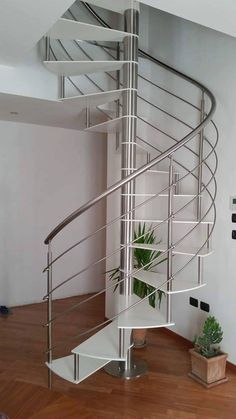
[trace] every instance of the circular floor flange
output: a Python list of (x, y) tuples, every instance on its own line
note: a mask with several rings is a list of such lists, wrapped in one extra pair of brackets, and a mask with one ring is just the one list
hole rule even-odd
[(105, 372), (112, 376), (129, 380), (129, 379), (133, 379), (138, 378), (146, 373), (148, 369), (147, 364), (145, 361), (137, 359), (138, 360), (134, 360), (130, 369), (125, 369), (125, 362), (123, 361), (113, 361), (108, 364), (104, 367)]

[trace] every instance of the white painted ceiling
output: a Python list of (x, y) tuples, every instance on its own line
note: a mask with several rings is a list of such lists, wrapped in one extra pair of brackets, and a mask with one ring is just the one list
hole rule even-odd
[(21, 61), (24, 57), (36, 44), (55, 23), (74, 2), (74, 0), (0, 0), (0, 64), (9, 66), (14, 65)]
[(169, 13), (213, 29), (231, 36), (236, 37), (236, 0), (140, 0), (140, 2)]

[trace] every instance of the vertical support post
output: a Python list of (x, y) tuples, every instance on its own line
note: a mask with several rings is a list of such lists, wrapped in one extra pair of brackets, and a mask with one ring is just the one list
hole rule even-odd
[(79, 356), (78, 354), (74, 354), (74, 381), (78, 381), (79, 379)]
[[(124, 93), (123, 100), (122, 115), (128, 117), (124, 119), (122, 130), (121, 163), (121, 178), (125, 178), (132, 173), (133, 169), (136, 165), (136, 148), (135, 144), (136, 140), (137, 120), (136, 121), (137, 111), (137, 96), (138, 74), (138, 37), (129, 35), (124, 38), (124, 60), (129, 62), (124, 65), (123, 76), (123, 87), (129, 89)], [(135, 182), (132, 181), (122, 187), (121, 194), (121, 214), (127, 213), (125, 220), (121, 224), (121, 244), (125, 246), (121, 253), (120, 259), (121, 275), (121, 279), (124, 280), (120, 285), (120, 294), (124, 295), (127, 299), (126, 307), (128, 305), (128, 297), (133, 293), (133, 278), (129, 275), (132, 271), (133, 267), (133, 249), (128, 245), (133, 239), (133, 222), (134, 215), (132, 210), (135, 206), (135, 200), (134, 196), (135, 190)], [(125, 24), (125, 31), (135, 35), (138, 35), (139, 29), (139, 11), (134, 9), (125, 10), (124, 18)], [(126, 330), (122, 329), (120, 333), (123, 333), (123, 337), (120, 342), (124, 342)], [(125, 368), (127, 370), (131, 367), (127, 361)]]
[[(204, 135), (204, 131), (203, 128), (200, 132), (199, 145), (199, 159), (198, 180), (198, 187), (197, 194), (198, 192), (197, 205), (197, 220), (199, 221), (201, 220), (202, 210), (202, 196), (200, 195), (202, 190), (202, 178), (203, 174), (202, 170), (203, 158), (203, 151)], [(198, 256), (198, 285), (202, 284), (202, 258)], [(200, 122), (204, 121), (205, 107), (204, 92), (202, 92), (201, 103), (201, 107)]]
[(207, 250), (210, 250), (210, 237), (209, 239), (210, 231), (210, 225), (211, 224), (207, 223)]
[[(123, 100), (123, 116), (128, 117), (124, 119), (122, 133), (121, 166), (121, 177), (124, 178), (131, 174), (136, 164), (136, 148), (135, 144), (136, 140), (137, 92), (138, 68), (138, 37), (128, 35), (124, 40), (124, 60), (129, 62), (124, 65), (123, 87), (129, 89), (124, 93)], [(125, 277), (125, 281), (121, 283), (120, 290), (121, 294), (128, 296), (132, 294), (132, 281), (129, 275), (133, 268), (133, 249), (128, 245), (133, 239), (133, 221), (134, 216), (132, 210), (135, 205), (134, 195), (135, 191), (135, 183), (132, 181), (122, 187), (121, 196), (121, 214), (128, 213), (125, 218), (127, 222), (121, 222), (121, 244), (127, 247), (121, 253), (121, 259), (120, 264), (122, 272), (123, 278)], [(125, 10), (125, 31), (134, 34), (138, 34), (138, 30), (139, 14), (138, 10), (133, 9)]]
[[(48, 293), (47, 302), (47, 347), (48, 351), (47, 358), (48, 364), (51, 364), (52, 362), (52, 321), (51, 323), (52, 317), (52, 293), (51, 295), (52, 287), (52, 265), (51, 267), (52, 259), (51, 242), (48, 243), (47, 262), (47, 267), (48, 265), (47, 274), (47, 295)], [(52, 372), (49, 368), (48, 371), (48, 387), (52, 389)]]
[(202, 259), (199, 255), (197, 259), (198, 261), (198, 284), (201, 285), (202, 283)]
[[(125, 26), (125, 31), (129, 33), (124, 39), (124, 60), (128, 61), (123, 67), (123, 87), (127, 89), (123, 96), (122, 116), (126, 117), (123, 124), (122, 131), (121, 160), (121, 178), (123, 179), (132, 173), (136, 163), (136, 150), (137, 100), (138, 68), (138, 32), (139, 18), (138, 3), (134, 1), (134, 8), (126, 10), (124, 14)], [(134, 217), (133, 210), (135, 206), (134, 194), (135, 192), (135, 183), (132, 181), (122, 187), (121, 194), (121, 214), (127, 214), (121, 223), (121, 245), (125, 246), (121, 253), (120, 259), (121, 277), (124, 281), (120, 283), (120, 293), (125, 301), (124, 308), (129, 307), (129, 298), (133, 291), (133, 282), (130, 274), (133, 269), (133, 251), (129, 244), (133, 239), (133, 221)], [(138, 362), (133, 360), (131, 347), (126, 354), (126, 361), (112, 362), (105, 367), (105, 371), (112, 375), (128, 379), (137, 377), (143, 374), (146, 370), (146, 364), (140, 361)], [(127, 334), (131, 331), (121, 328), (119, 335), (119, 353), (123, 354), (124, 351), (123, 346), (128, 338)], [(133, 343), (131, 332), (131, 344)]]
[[(116, 73), (116, 87), (118, 91), (120, 88), (120, 72), (119, 69)], [(116, 118), (119, 118), (120, 114), (120, 102), (119, 98), (116, 102)], [(116, 134), (116, 150), (118, 150), (119, 146), (120, 139), (120, 135), (118, 131)], [(116, 58), (118, 62), (120, 59), (120, 44), (118, 41), (117, 46), (117, 56)]]
[(51, 37), (47, 36), (45, 38), (45, 61), (49, 61), (50, 59), (50, 38)]
[(60, 97), (61, 99), (65, 98), (65, 76), (63, 75), (61, 76), (60, 77)]
[[(198, 222), (201, 218), (201, 210), (202, 210), (201, 206), (201, 202), (202, 200), (200, 195), (202, 190), (202, 177), (203, 173), (202, 173), (203, 153), (204, 131), (203, 128), (200, 132), (199, 145), (199, 155), (198, 182), (198, 191), (197, 191), (199, 195), (197, 199), (197, 216)], [(200, 122), (204, 121), (205, 105), (204, 96), (204, 92), (202, 92), (201, 105), (201, 109)]]
[[(168, 204), (168, 215), (169, 219), (168, 220), (167, 243), (168, 250), (167, 263), (167, 292), (168, 292), (172, 291), (172, 281), (173, 269), (172, 265), (173, 257), (172, 244), (173, 246), (173, 191), (174, 193), (173, 186), (173, 158), (174, 157), (170, 156), (169, 171), (169, 181)], [(171, 324), (172, 318), (172, 298), (171, 294), (167, 293), (167, 322)]]
[(124, 331), (123, 329), (119, 329), (119, 357), (122, 358), (125, 356), (125, 338)]
[(90, 108), (88, 105), (86, 108), (86, 128), (89, 128), (90, 126)]
[(179, 173), (174, 173), (173, 175), (175, 187), (174, 190), (174, 192), (177, 196), (180, 192), (180, 189), (179, 176), (180, 178)]

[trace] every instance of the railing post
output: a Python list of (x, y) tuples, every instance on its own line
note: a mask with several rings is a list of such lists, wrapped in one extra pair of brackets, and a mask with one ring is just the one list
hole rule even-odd
[[(201, 203), (202, 199), (201, 195), (202, 187), (202, 178), (203, 174), (202, 170), (203, 158), (203, 150), (204, 134), (204, 130), (203, 128), (200, 132), (199, 145), (199, 156), (198, 181), (198, 185), (197, 212), (197, 216), (198, 222), (201, 218)], [(201, 105), (201, 109), (200, 122), (204, 121), (205, 107), (204, 92), (202, 92)]]
[(91, 124), (90, 117), (90, 108), (88, 105), (86, 108), (86, 128), (89, 128)]
[[(52, 292), (51, 294), (52, 288), (52, 257), (51, 242), (48, 243), (47, 260), (47, 295), (48, 293), (47, 302), (47, 347), (48, 351), (47, 358), (48, 364), (52, 364), (52, 324)], [(48, 371), (48, 387), (51, 388), (52, 386), (52, 372), (49, 368)]]
[(173, 175), (175, 187), (174, 190), (174, 194), (177, 195), (180, 193), (180, 186), (179, 177), (180, 179), (179, 173), (174, 173)]
[[(202, 169), (203, 161), (203, 152), (204, 134), (204, 130), (203, 128), (200, 132), (199, 137), (199, 156), (198, 183), (198, 187), (197, 194), (198, 192), (197, 205), (197, 220), (199, 221), (201, 220), (202, 212), (202, 198), (201, 194), (202, 188), (202, 179), (203, 173)], [(202, 273), (203, 269), (202, 264), (202, 259), (199, 255), (198, 258), (198, 284), (201, 285), (202, 283)], [(204, 92), (202, 92), (201, 103), (201, 107), (200, 122), (204, 121), (205, 107)]]
[(65, 76), (63, 75), (61, 76), (60, 77), (60, 97), (61, 99), (65, 98)]
[[(173, 243), (173, 195), (174, 191), (173, 172), (173, 158), (174, 157), (170, 156), (169, 171), (169, 180), (168, 203), (168, 222), (167, 229), (168, 227), (167, 234), (167, 246), (168, 250), (167, 261), (167, 292), (170, 292), (172, 291), (172, 284), (173, 266), (172, 268), (173, 262), (173, 253), (172, 249)], [(171, 323), (172, 319), (172, 294), (167, 293), (167, 323)]]
[[(119, 69), (116, 73), (116, 87), (118, 91), (120, 88), (120, 72)], [(116, 102), (116, 118), (119, 118), (120, 114), (120, 102), (119, 98)], [(116, 134), (116, 150), (118, 150), (120, 141), (120, 135), (118, 131)], [(120, 44), (118, 41), (117, 46), (117, 56), (116, 58), (118, 62), (120, 59)]]
[(74, 354), (74, 381), (78, 381), (79, 379), (79, 356), (78, 354)]
[(45, 38), (45, 61), (50, 61), (50, 38), (51, 37), (47, 36)]

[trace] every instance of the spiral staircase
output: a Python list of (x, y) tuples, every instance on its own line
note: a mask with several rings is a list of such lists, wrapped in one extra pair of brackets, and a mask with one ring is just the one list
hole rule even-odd
[[(202, 261), (212, 253), (211, 240), (216, 218), (215, 204), (217, 156), (215, 150), (218, 140), (218, 130), (212, 119), (216, 107), (214, 95), (203, 85), (146, 53), (138, 48), (138, 29), (139, 7), (138, 2), (132, 1), (111, 2), (107, 0), (90, 0), (89, 3), (76, 2), (48, 33), (45, 39), (45, 65), (48, 70), (58, 75), (60, 80), (60, 99), (63, 104), (74, 107), (82, 104), (86, 112), (85, 131), (108, 133), (110, 141), (116, 142), (116, 153), (121, 153), (121, 178), (101, 194), (77, 209), (52, 230), (44, 242), (48, 246), (46, 271), (47, 275), (47, 292), (44, 298), (47, 302), (47, 366), (49, 370), (49, 386), (52, 386), (52, 372), (76, 385), (104, 366), (110, 374), (128, 378), (140, 376), (146, 369), (145, 365), (134, 360), (132, 354), (132, 329), (168, 327), (175, 324), (172, 315), (173, 295), (199, 289), (205, 285), (202, 273)], [(63, 357), (54, 359), (54, 350), (65, 345), (64, 341), (55, 344), (52, 339), (54, 322), (103, 293), (111, 296), (117, 284), (119, 291), (115, 293), (116, 310), (110, 318), (69, 339), (70, 343), (75, 342), (70, 353)], [(114, 259), (118, 254), (120, 259), (120, 279), (116, 282), (107, 281), (105, 288), (59, 313), (53, 313), (54, 292), (72, 281), (78, 281), (90, 270)], [(58, 283), (54, 282), (53, 269), (63, 258), (102, 231), (106, 231), (114, 225), (119, 225), (120, 241), (119, 246)], [(100, 226), (92, 233), (82, 237), (58, 254), (53, 254), (53, 246), (58, 234), (62, 235), (68, 225), (108, 197), (113, 195), (120, 191), (121, 214), (108, 220), (106, 225)], [(138, 71), (138, 59), (153, 66), (156, 72), (161, 71), (185, 83), (184, 91), (194, 92), (194, 104), (184, 95), (155, 82), (142, 71)], [(166, 258), (162, 271), (147, 271), (148, 266), (134, 268), (133, 251), (136, 247), (160, 252), (156, 261)], [(145, 222), (150, 232), (162, 230), (163, 239), (155, 245), (136, 243), (140, 237), (134, 239), (134, 230), (139, 222)], [(124, 31), (111, 29), (101, 16), (105, 9), (124, 19)], [(133, 277), (151, 286), (151, 292), (142, 299), (133, 294), (132, 285)], [(140, 93), (138, 83), (144, 83), (160, 94), (164, 104), (157, 104)], [(148, 302), (150, 297), (159, 290), (166, 294), (164, 309), (153, 309)], [(138, 180), (149, 175), (147, 184), (154, 184), (156, 189), (151, 191), (139, 190)], [(153, 121), (142, 113), (144, 106), (157, 113)], [(82, 9), (93, 24), (78, 21)], [(179, 138), (171, 133), (177, 125), (183, 134)], [(190, 277), (184, 274), (189, 267), (197, 274)], [(85, 82), (89, 83), (90, 93), (83, 91)], [(101, 86), (104, 80), (112, 88), (108, 90)], [(98, 73), (104, 73), (100, 83), (96, 77)], [(194, 124), (189, 122), (189, 113), (194, 116)], [(164, 209), (161, 216), (156, 216), (160, 208)], [(96, 60), (99, 54), (107, 59)], [(179, 115), (182, 104), (186, 110)], [(92, 117), (97, 120), (96, 124), (91, 124)], [(81, 338), (86, 339), (76, 347)]]

